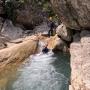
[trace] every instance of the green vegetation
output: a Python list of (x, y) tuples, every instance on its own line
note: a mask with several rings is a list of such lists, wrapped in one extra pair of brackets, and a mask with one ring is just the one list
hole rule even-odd
[(20, 5), (21, 7), (23, 3), (24, 5), (24, 0), (5, 0), (5, 13), (8, 19), (13, 20), (11, 21), (15, 22), (16, 16), (16, 9), (20, 8)]
[(12, 0), (6, 0), (5, 3), (5, 13), (8, 19), (12, 19), (10, 20), (14, 21), (15, 15), (13, 14), (15, 14), (14, 10), (15, 6)]

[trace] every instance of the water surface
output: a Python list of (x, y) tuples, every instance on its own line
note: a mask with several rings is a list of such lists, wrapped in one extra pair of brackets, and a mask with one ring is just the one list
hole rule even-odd
[[(68, 83), (70, 75), (70, 71), (69, 56), (68, 54), (58, 53), (59, 54), (54, 54), (51, 52), (47, 54), (40, 54), (34, 55), (30, 57), (26, 60), (27, 61), (22, 64), (24, 65), (21, 65), (18, 69), (15, 74), (9, 73), (12, 74), (8, 76), (13, 76), (14, 74), (14, 77), (12, 78), (9, 77), (8, 82), (5, 86), (5, 90), (69, 90), (68, 88), (69, 84), (68, 86), (69, 83)], [(1, 90), (3, 90), (2, 88)]]

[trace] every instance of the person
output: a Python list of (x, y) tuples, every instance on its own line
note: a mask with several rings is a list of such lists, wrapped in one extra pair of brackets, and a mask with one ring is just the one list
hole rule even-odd
[(55, 28), (55, 24), (52, 20), (52, 17), (50, 17), (49, 20), (48, 25), (50, 28), (48, 32), (48, 36), (51, 37), (49, 36), (53, 36), (53, 29)]
[(48, 50), (47, 45), (45, 45), (42, 50), (43, 53), (48, 53), (49, 52), (49, 48)]

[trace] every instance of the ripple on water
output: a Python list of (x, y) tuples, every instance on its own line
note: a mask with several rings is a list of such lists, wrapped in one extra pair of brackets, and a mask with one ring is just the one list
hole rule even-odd
[[(26, 61), (18, 70), (18, 74), (19, 72), (20, 74), (16, 80), (15, 79), (11, 85), (10, 85), (8, 90), (68, 90), (68, 78), (66, 74), (69, 74), (65, 72), (68, 70), (69, 72), (69, 64), (67, 63), (67, 56), (66, 54), (66, 58), (62, 58), (64, 57), (62, 55), (64, 54), (60, 54), (59, 56), (58, 54), (59, 58), (55, 55), (52, 53), (48, 53), (50, 54), (41, 54), (35, 55), (27, 59), (27, 63)], [(61, 55), (61, 59), (60, 56), (60, 55)], [(66, 60), (62, 60), (65, 59), (66, 59)]]

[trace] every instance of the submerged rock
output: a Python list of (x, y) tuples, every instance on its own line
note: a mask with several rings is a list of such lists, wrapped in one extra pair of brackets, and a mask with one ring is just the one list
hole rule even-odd
[(63, 24), (59, 25), (56, 29), (56, 32), (58, 36), (60, 36), (63, 40), (67, 41), (71, 41), (72, 35), (71, 30), (66, 28), (67, 27)]

